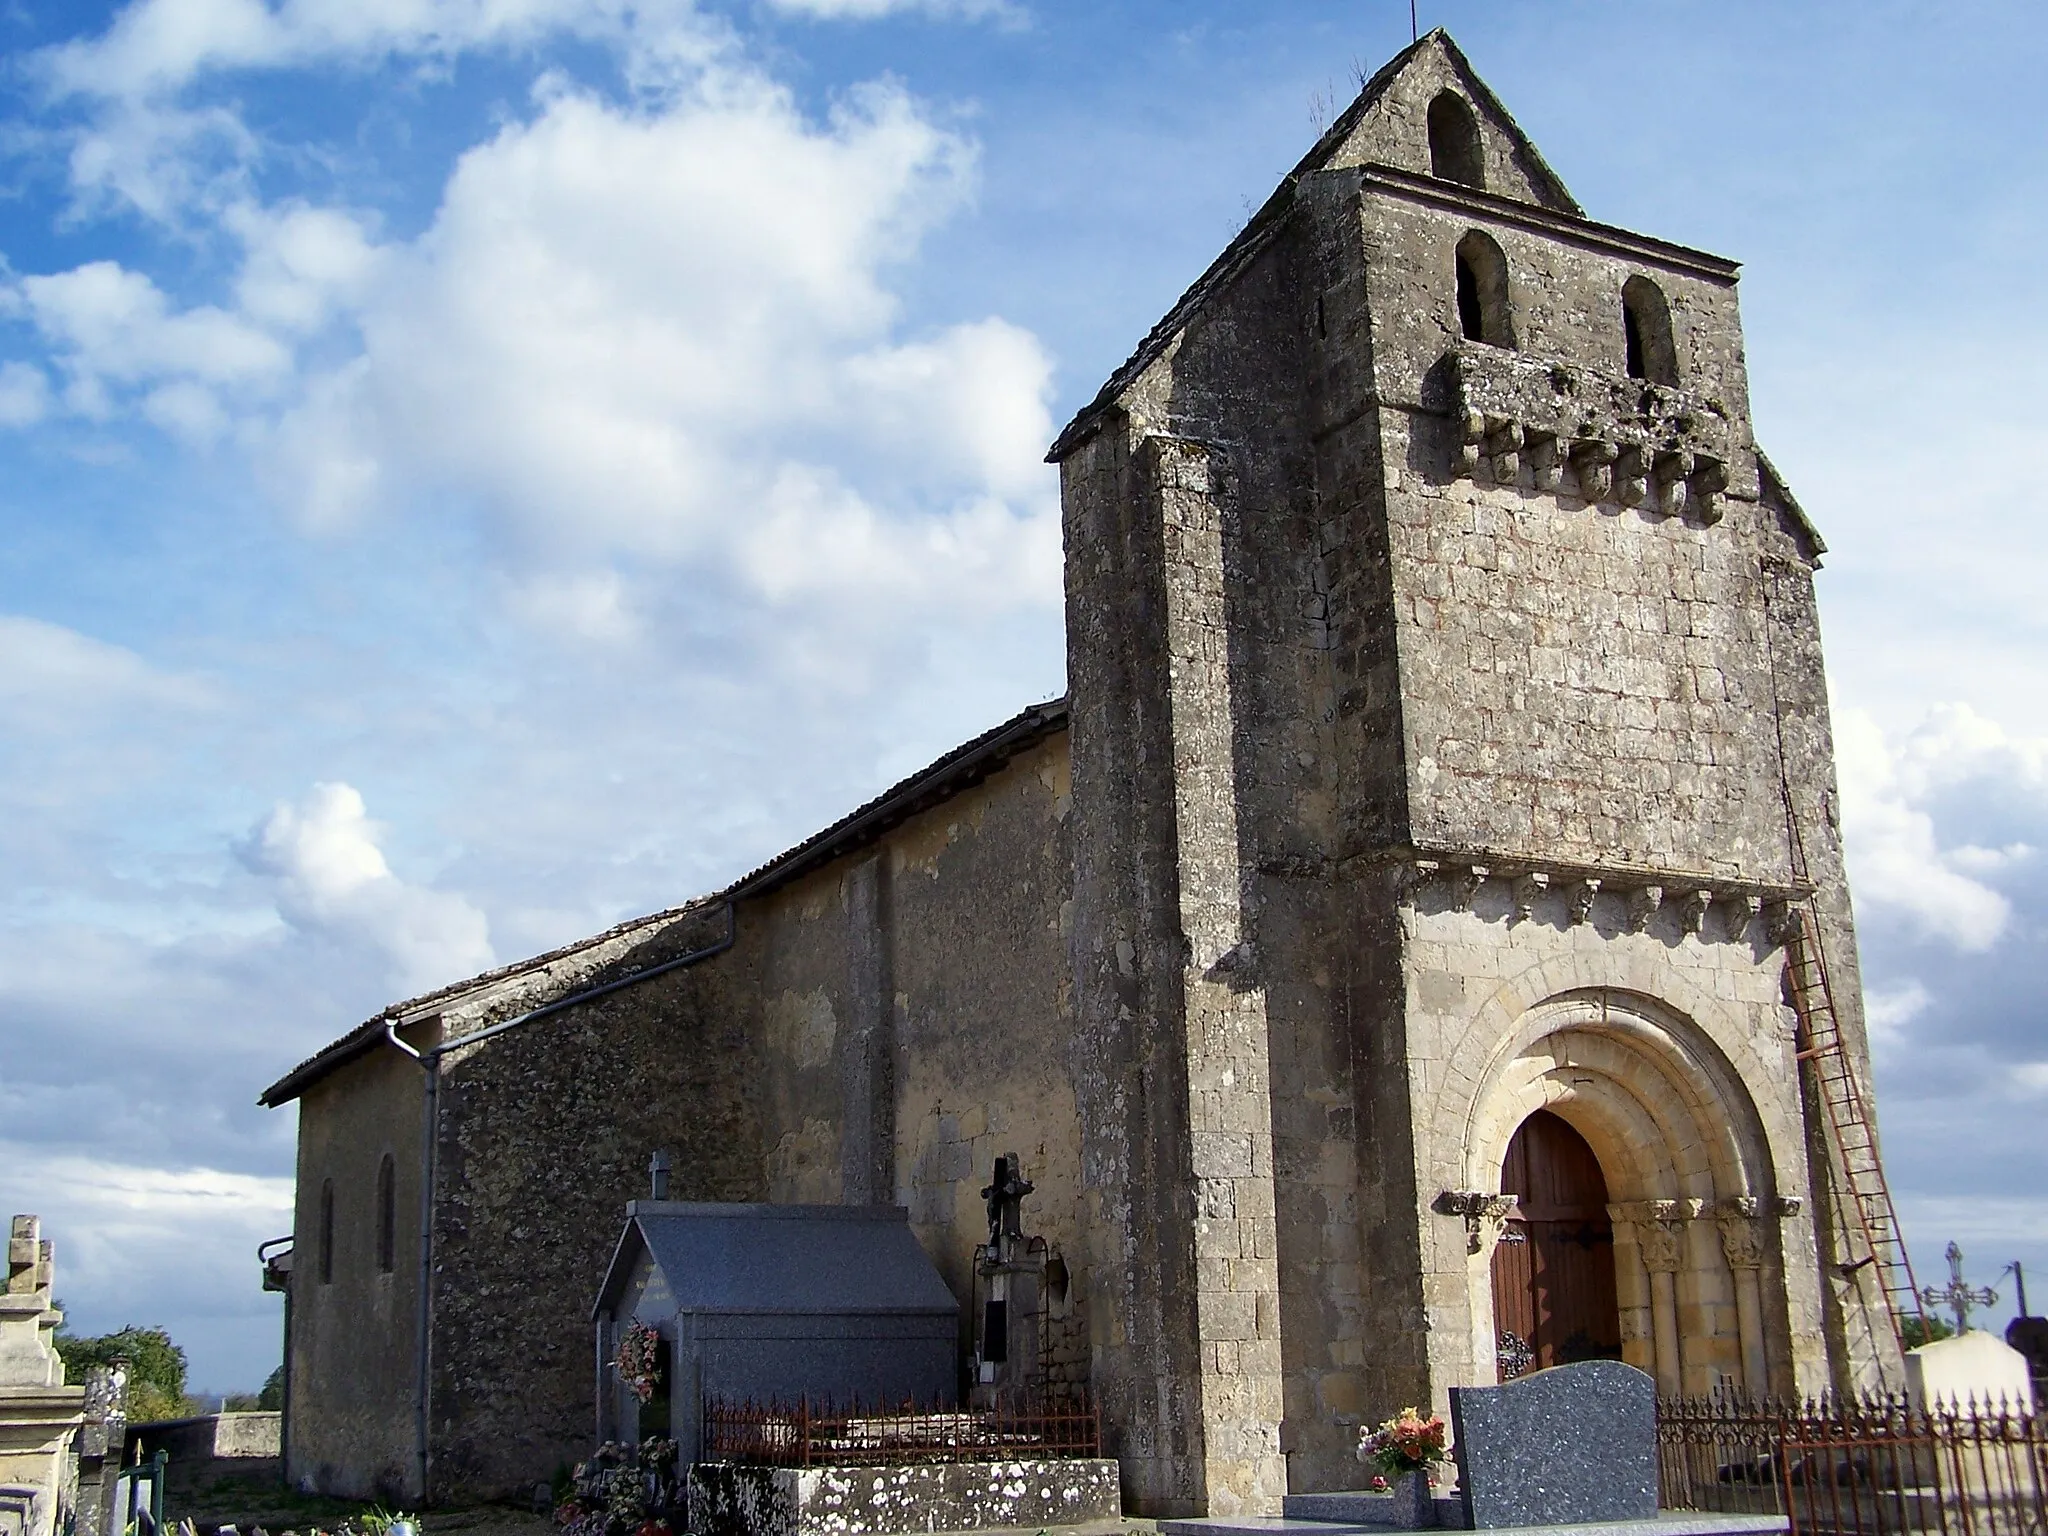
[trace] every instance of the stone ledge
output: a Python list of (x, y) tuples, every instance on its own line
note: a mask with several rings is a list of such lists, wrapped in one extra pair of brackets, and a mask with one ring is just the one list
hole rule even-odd
[(1118, 1462), (1107, 1458), (919, 1464), (782, 1467), (719, 1462), (700, 1462), (690, 1471), (689, 1526), (692, 1536), (895, 1536), (915, 1532), (1061, 1527), (1116, 1520), (1122, 1512)]
[(1590, 921), (1595, 902), (1603, 895), (1619, 895), (1625, 902), (1624, 926), (1631, 932), (1644, 932), (1663, 910), (1675, 911), (1685, 932), (1702, 934), (1710, 909), (1721, 908), (1728, 936), (1739, 937), (1760, 914), (1774, 944), (1783, 944), (1790, 933), (1796, 904), (1812, 894), (1812, 887), (1619, 865), (1600, 866), (1476, 852), (1418, 848), (1386, 857), (1383, 863), (1398, 905), (1412, 910), (1426, 891), (1437, 895), (1451, 911), (1470, 911), (1481, 888), (1492, 883), (1510, 892), (1509, 920), (1532, 919), (1538, 902), (1551, 892), (1563, 897), (1567, 922), (1573, 927)]
[(1747, 433), (1722, 403), (1679, 388), (1496, 347), (1466, 344), (1452, 350), (1453, 418), (1461, 433), (1453, 471), (1458, 478), (1475, 478), (1483, 466), (1494, 483), (1519, 486), (1525, 477), (1537, 491), (1557, 491), (1569, 484), (1588, 505), (1611, 503), (1711, 525), (1720, 521), (1723, 493), (1753, 501), (1759, 492)]

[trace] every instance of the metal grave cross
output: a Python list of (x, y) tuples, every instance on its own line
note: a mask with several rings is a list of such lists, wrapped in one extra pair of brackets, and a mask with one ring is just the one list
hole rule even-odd
[(1954, 1312), (1958, 1337), (1967, 1331), (1969, 1314), (1972, 1307), (1991, 1307), (1998, 1301), (1997, 1293), (1989, 1287), (1969, 1287), (1963, 1276), (1963, 1253), (1953, 1240), (1946, 1249), (1951, 1281), (1944, 1289), (1930, 1285), (1922, 1288), (1921, 1300), (1930, 1307), (1946, 1305)]

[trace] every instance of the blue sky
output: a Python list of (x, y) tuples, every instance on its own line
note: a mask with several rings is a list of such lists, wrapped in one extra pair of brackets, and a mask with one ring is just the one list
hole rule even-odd
[[(256, 1290), (253, 1244), (286, 1228), (294, 1124), (252, 1102), (278, 1071), (390, 1000), (709, 889), (1062, 680), (1056, 494), (1042, 449), (1371, 71), (1409, 38), (1401, 0), (1127, 3), (1087, 0), (156, 0), (68, 6), (16, 1), (0, 30), (0, 868), (0, 1205), (46, 1215), (77, 1327), (163, 1322), (190, 1348), (199, 1385), (252, 1386), (276, 1360), (277, 1312)], [(2048, 1299), (2048, 1047), (2040, 995), (2048, 812), (2041, 401), (2048, 312), (2034, 297), (2048, 217), (2048, 19), (2035, 4), (1423, 3), (1422, 25), (1446, 23), (1594, 217), (1740, 258), (1758, 434), (1833, 546), (1820, 580), (1889, 1163), (1923, 1270), (1957, 1237), (1981, 1279), (2023, 1258)]]

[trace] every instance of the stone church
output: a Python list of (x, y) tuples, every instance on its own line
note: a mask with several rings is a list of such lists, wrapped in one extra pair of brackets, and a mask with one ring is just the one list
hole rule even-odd
[[(1734, 262), (1590, 220), (1446, 35), (1434, 32), (1389, 62), (1051, 447), (1063, 481), (1069, 695), (1024, 711), (718, 893), (386, 1010), (270, 1086), (262, 1102), (299, 1105), (298, 1190), (289, 1306), (289, 1474), (304, 1487), (436, 1501), (530, 1486), (587, 1449), (595, 1419), (590, 1306), (627, 1202), (665, 1148), (677, 1200), (898, 1204), (962, 1305), (962, 1390), (1090, 1394), (1135, 1513), (1275, 1512), (1282, 1493), (1355, 1487), (1358, 1425), (1536, 1365), (1618, 1355), (1673, 1392), (1805, 1393), (1880, 1379), (1898, 1363), (1882, 1277), (1788, 1007), (1787, 934), (1813, 932), (1830, 962), (1846, 1080), (1868, 1100), (1868, 1071), (1813, 587), (1822, 542), (1752, 437)], [(1025, 1347), (992, 1349), (974, 1306), (985, 1185), (1009, 1155), (1034, 1187), (1021, 1209), (1036, 1263)]]

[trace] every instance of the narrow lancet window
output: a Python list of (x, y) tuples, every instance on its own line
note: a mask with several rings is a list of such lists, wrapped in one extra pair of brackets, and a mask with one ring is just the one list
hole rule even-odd
[(1455, 91), (1445, 90), (1436, 96), (1429, 107), (1427, 117), (1431, 172), (1435, 177), (1479, 189), (1485, 186), (1483, 146), (1477, 121), (1468, 104)]
[(1678, 370), (1669, 306), (1657, 284), (1639, 275), (1628, 278), (1622, 290), (1626, 368), (1629, 376), (1669, 385), (1678, 383)]
[(1488, 236), (1478, 231), (1470, 231), (1458, 244), (1455, 255), (1456, 295), (1460, 332), (1465, 339), (1507, 348), (1516, 346), (1511, 314), (1506, 259), (1499, 246)]
[(377, 1188), (377, 1261), (380, 1272), (391, 1273), (395, 1266), (395, 1168), (393, 1156), (386, 1152), (379, 1165)]
[(319, 1200), (318, 1273), (321, 1284), (331, 1283), (333, 1276), (334, 1242), (334, 1194), (332, 1180), (327, 1180), (322, 1183)]

